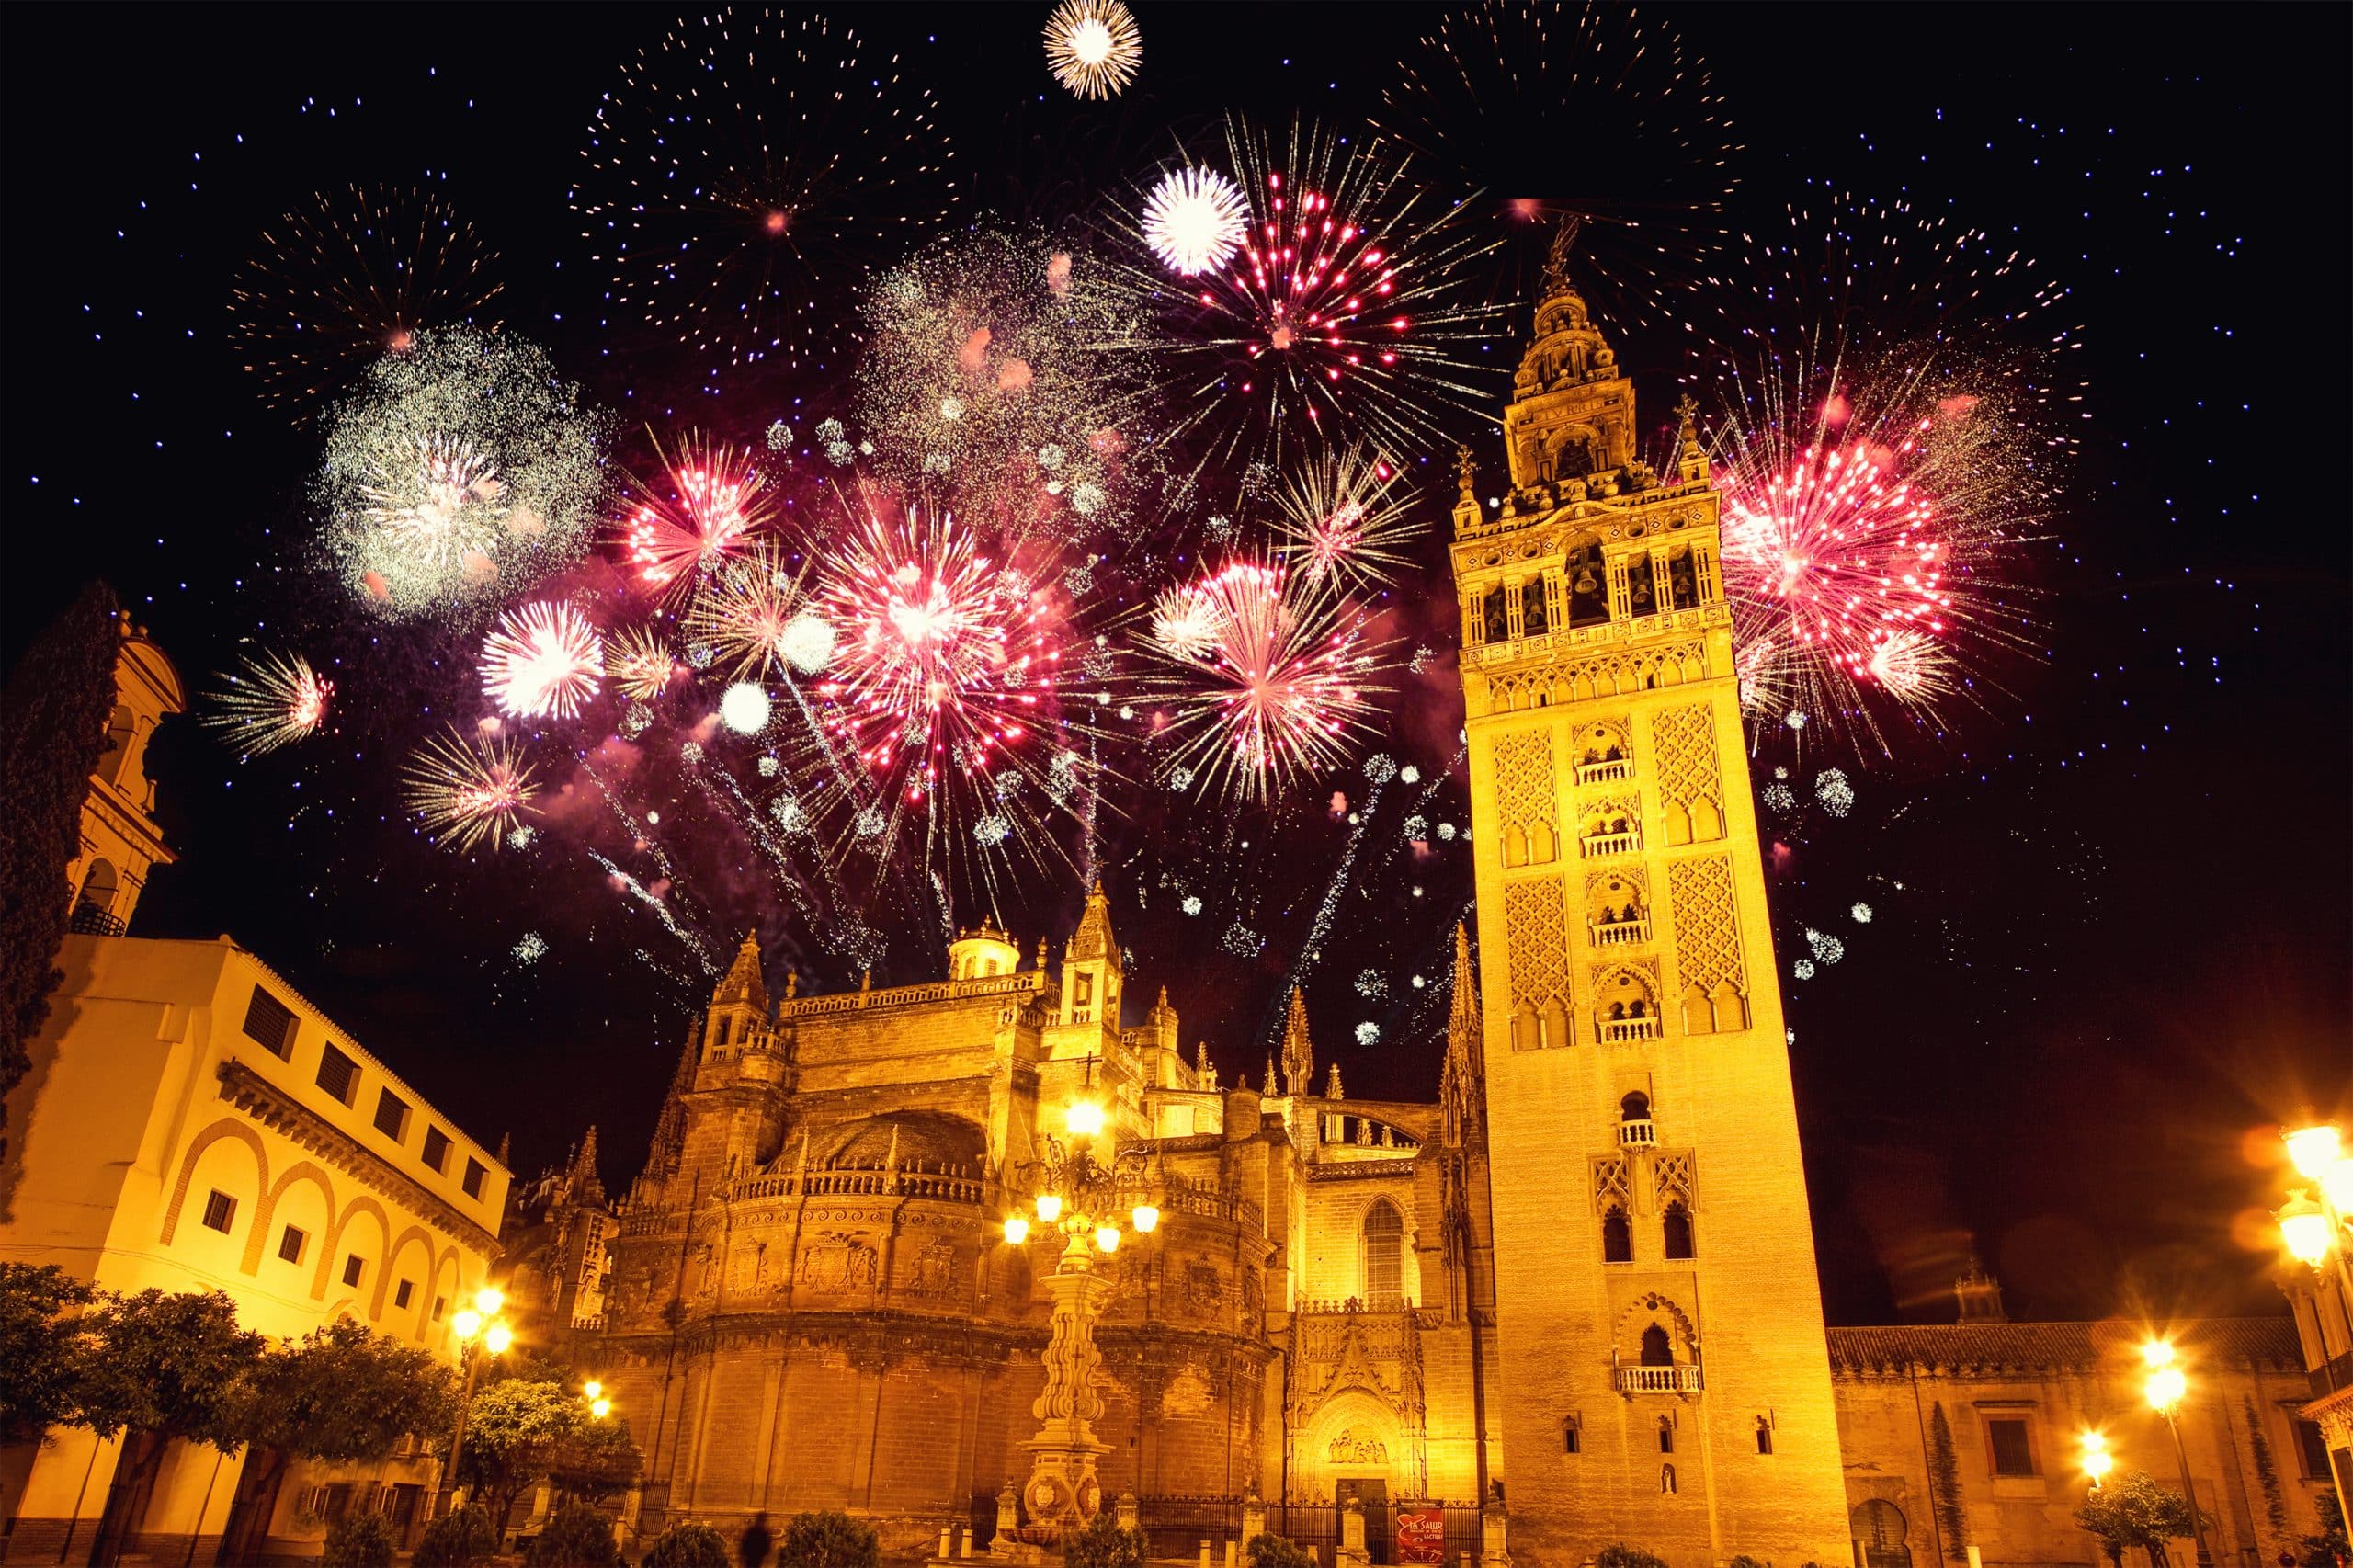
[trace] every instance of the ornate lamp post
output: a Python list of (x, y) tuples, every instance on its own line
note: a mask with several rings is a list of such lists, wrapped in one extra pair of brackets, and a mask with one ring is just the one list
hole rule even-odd
[(2199, 1568), (2213, 1568), (2204, 1531), (2202, 1513), (2198, 1506), (2186, 1450), (2177, 1423), (2177, 1414), (2187, 1392), (2186, 1375), (2176, 1363), (2174, 1346), (2167, 1340), (2153, 1340), (2143, 1346), (2143, 1355), (2149, 1369), (2143, 1385), (2147, 1403), (2164, 1417), (2174, 1440), (2183, 1493), (2189, 1508)]
[(1018, 1246), (1035, 1238), (1056, 1250), (1053, 1271), (1046, 1279), (1052, 1300), (1050, 1337), (1043, 1358), (1046, 1384), (1032, 1408), (1042, 1427), (1026, 1445), (1033, 1454), (1032, 1473), (1022, 1494), (1040, 1540), (1051, 1540), (1086, 1526), (1099, 1510), (1102, 1499), (1096, 1464), (1108, 1447), (1095, 1438), (1092, 1423), (1103, 1408), (1093, 1377), (1100, 1359), (1093, 1331), (1110, 1287), (1100, 1268), (1129, 1234), (1151, 1234), (1157, 1227), (1160, 1210), (1148, 1199), (1120, 1214), (1123, 1175), (1133, 1181), (1149, 1155), (1142, 1149), (1115, 1153), (1108, 1165), (1095, 1158), (1091, 1142), (1104, 1131), (1107, 1113), (1092, 1099), (1080, 1099), (1065, 1109), (1070, 1146), (1046, 1136), (1047, 1158), (1020, 1166), (1036, 1221), (1017, 1210), (1004, 1220), (1005, 1240)]
[(462, 1393), (454, 1426), (449, 1460), (440, 1485), (437, 1517), (446, 1517), (450, 1512), (472, 1400), (483, 1363), (504, 1353), (513, 1342), (511, 1327), (496, 1315), (504, 1306), (503, 1291), (487, 1286), (476, 1293), (472, 1306), (457, 1312), (451, 1325), (459, 1339), (464, 1376)]

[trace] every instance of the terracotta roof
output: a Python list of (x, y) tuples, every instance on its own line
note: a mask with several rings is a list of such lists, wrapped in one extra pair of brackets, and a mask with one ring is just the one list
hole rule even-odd
[[(1849, 1370), (1905, 1368), (2089, 1369), (2103, 1361), (2134, 1357), (2147, 1332), (2141, 1324), (2118, 1319), (2094, 1323), (2026, 1323), (1836, 1327), (1826, 1330), (1833, 1368)], [(2302, 1353), (2290, 1318), (2279, 1317), (2191, 1320), (2176, 1327), (2173, 1337), (2189, 1358), (2302, 1369)]]

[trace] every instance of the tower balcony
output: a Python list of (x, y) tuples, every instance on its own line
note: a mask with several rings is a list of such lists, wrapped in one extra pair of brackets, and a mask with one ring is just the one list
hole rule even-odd
[(1577, 765), (1575, 771), (1576, 782), (1581, 786), (1625, 780), (1633, 778), (1634, 767), (1631, 758), (1620, 757)]
[(1602, 948), (1648, 943), (1652, 939), (1651, 922), (1646, 915), (1629, 919), (1589, 922), (1589, 935), (1592, 945)]
[(1694, 1365), (1654, 1366), (1621, 1366), (1616, 1369), (1615, 1382), (1617, 1392), (1629, 1397), (1637, 1394), (1663, 1394), (1684, 1395), (1700, 1392), (1702, 1385), (1700, 1367)]
[(1626, 832), (1590, 835), (1581, 840), (1583, 858), (1596, 858), (1635, 852), (1642, 848), (1639, 831), (1630, 830)]
[(1631, 1043), (1653, 1040), (1659, 1037), (1659, 1021), (1654, 1016), (1601, 1020), (1600, 1027), (1603, 1044)]
[(1619, 1143), (1621, 1148), (1631, 1150), (1654, 1148), (1656, 1142), (1654, 1121), (1646, 1119), (1621, 1121), (1619, 1127)]

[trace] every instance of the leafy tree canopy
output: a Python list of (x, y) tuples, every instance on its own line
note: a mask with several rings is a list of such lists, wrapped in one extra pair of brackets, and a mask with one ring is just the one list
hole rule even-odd
[(2168, 1540), (2190, 1536), (2194, 1529), (2192, 1506), (2180, 1494), (2160, 1484), (2144, 1472), (2134, 1471), (2114, 1477), (2094, 1490), (2075, 1514), (2077, 1522), (2119, 1558), (2125, 1548), (2161, 1551)]
[(247, 1432), (253, 1441), (308, 1458), (337, 1462), (364, 1462), (383, 1459), (407, 1435), (436, 1442), (448, 1436), (459, 1403), (454, 1376), (448, 1367), (422, 1348), (404, 1346), (346, 1319), (262, 1355), (248, 1382)]
[(879, 1558), (879, 1539), (873, 1528), (837, 1511), (798, 1513), (789, 1521), (778, 1548), (778, 1568), (876, 1568)]
[(152, 1289), (132, 1296), (102, 1296), (80, 1319), (85, 1336), (76, 1422), (108, 1438), (128, 1427), (203, 1443), (226, 1451), (246, 1442), (244, 1387), (264, 1353), (264, 1337), (239, 1327), (233, 1301), (221, 1291), (169, 1293)]
[(73, 1313), (91, 1301), (93, 1290), (55, 1266), (0, 1262), (0, 1448), (39, 1442), (49, 1427), (70, 1421), (78, 1410), (80, 1372), (79, 1325)]

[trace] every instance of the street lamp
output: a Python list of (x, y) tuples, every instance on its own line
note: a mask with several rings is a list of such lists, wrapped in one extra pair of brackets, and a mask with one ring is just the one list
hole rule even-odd
[(2106, 1437), (2099, 1431), (2087, 1429), (2081, 1436), (2082, 1453), (2079, 1465), (2087, 1478), (2090, 1489), (2097, 1490), (2114, 1464), (2114, 1456), (2108, 1451)]
[(455, 1313), (451, 1326), (459, 1339), (464, 1375), (463, 1392), (455, 1420), (449, 1458), (440, 1488), (440, 1516), (447, 1517), (453, 1498), (470, 1406), (483, 1361), (504, 1354), (513, 1342), (512, 1329), (497, 1316), (505, 1302), (504, 1293), (494, 1287), (485, 1286), (475, 1293), (472, 1305)]
[(1082, 1096), (1065, 1108), (1063, 1120), (1073, 1138), (1068, 1147), (1046, 1134), (1046, 1158), (1018, 1166), (1017, 1179), (1030, 1189), (1026, 1213), (1018, 1206), (1002, 1221), (1006, 1243), (1022, 1246), (1034, 1235), (1057, 1249), (1046, 1285), (1052, 1297), (1051, 1330), (1042, 1359), (1046, 1383), (1032, 1410), (1044, 1425), (1027, 1445), (1033, 1453), (1032, 1473), (1024, 1494), (1031, 1517), (1048, 1531), (1065, 1533), (1081, 1528), (1099, 1511), (1101, 1498), (1096, 1463), (1107, 1447), (1096, 1439), (1091, 1424), (1103, 1408), (1092, 1377), (1101, 1357), (1092, 1332), (1110, 1287), (1100, 1268), (1130, 1235), (1149, 1235), (1158, 1228), (1160, 1209), (1147, 1198), (1131, 1202), (1147, 1172), (1149, 1149), (1113, 1150), (1108, 1162), (1097, 1158), (1092, 1142), (1103, 1133), (1108, 1118), (1101, 1103)]
[(581, 1395), (587, 1403), (592, 1417), (602, 1420), (609, 1415), (612, 1403), (605, 1394), (601, 1381), (590, 1380), (584, 1383)]
[(2165, 1418), (2176, 1448), (2182, 1490), (2188, 1506), (2200, 1568), (2213, 1568), (2177, 1415), (2187, 1392), (2187, 1376), (2176, 1362), (2176, 1350), (2170, 1341), (2156, 1338), (2143, 1345), (2143, 1355), (2148, 1369), (2143, 1389), (2149, 1404)]

